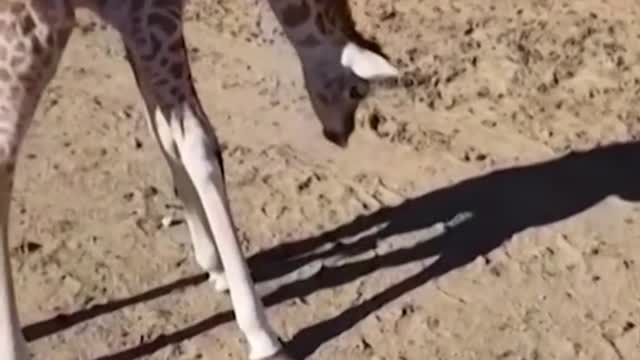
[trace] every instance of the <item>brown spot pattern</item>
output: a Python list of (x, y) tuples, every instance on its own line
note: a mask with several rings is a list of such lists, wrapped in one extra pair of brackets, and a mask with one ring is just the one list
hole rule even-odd
[(176, 23), (176, 19), (168, 17), (164, 14), (157, 13), (153, 13), (148, 16), (148, 27), (154, 27), (158, 28), (163, 31), (167, 35), (171, 35), (175, 33), (178, 29), (178, 24)]
[(177, 62), (173, 64), (169, 67), (169, 71), (171, 75), (172, 75), (174, 79), (180, 79), (183, 77), (185, 68), (184, 64), (181, 62)]
[(6, 61), (8, 58), (8, 49), (5, 47), (7, 46), (0, 45), (0, 61)]
[(17, 68), (26, 62), (26, 58), (22, 56), (13, 56), (12, 58), (11, 56), (10, 64), (11, 68)]
[(10, 81), (12, 77), (11, 76), (10, 72), (6, 69), (4, 68), (0, 68), (0, 82), (6, 82)]
[(17, 16), (21, 14), (27, 10), (26, 6), (24, 3), (20, 2), (13, 2), (9, 5), (10, 7), (10, 11), (13, 15)]
[(308, 34), (307, 36), (300, 41), (300, 45), (304, 47), (310, 47), (308, 48), (315, 47), (321, 45), (321, 41), (316, 35), (312, 34)]
[(21, 19), (20, 23), (20, 27), (22, 32), (22, 34), (26, 35), (31, 34), (36, 27), (36, 23), (31, 14), (27, 14)]
[(307, 1), (308, 0), (300, 0), (297, 4), (292, 2), (291, 4), (286, 5), (283, 11), (282, 18), (282, 22), (285, 26), (290, 27), (296, 27), (301, 25), (305, 23), (311, 16), (311, 8)]
[(314, 20), (316, 27), (321, 34), (326, 35), (327, 35), (328, 31), (326, 22), (322, 13), (318, 13), (315, 18)]

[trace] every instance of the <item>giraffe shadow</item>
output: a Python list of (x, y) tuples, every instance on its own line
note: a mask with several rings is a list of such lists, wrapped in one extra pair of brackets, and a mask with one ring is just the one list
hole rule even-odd
[[(321, 289), (336, 287), (366, 276), (379, 269), (437, 258), (432, 264), (423, 266), (421, 270), (355, 306), (321, 322), (301, 330), (290, 339), (287, 346), (297, 358), (302, 359), (315, 352), (321, 345), (347, 331), (383, 306), (431, 280), (463, 266), (499, 247), (516, 233), (530, 227), (549, 224), (568, 218), (588, 209), (609, 196), (616, 195), (628, 201), (640, 201), (640, 167), (635, 165), (640, 157), (640, 143), (630, 143), (607, 146), (580, 153), (574, 153), (550, 161), (501, 170), (466, 180), (406, 201), (398, 206), (386, 208), (358, 218), (322, 235), (281, 245), (257, 254), (248, 259), (256, 281), (261, 282), (275, 279), (315, 261), (321, 261), (335, 255), (341, 255), (351, 258), (376, 249), (379, 240), (428, 228), (439, 223), (444, 223), (464, 212), (472, 214), (466, 221), (448, 226), (445, 231), (436, 236), (420, 240), (413, 245), (395, 249), (384, 254), (342, 265), (323, 267), (321, 271), (312, 277), (285, 284), (262, 298), (266, 306), (273, 306), (289, 299), (305, 297)], [(99, 359), (126, 360), (150, 354), (168, 345), (186, 340), (234, 319), (231, 311), (215, 315), (189, 327)], [(103, 306), (99, 311), (85, 310), (65, 318), (83, 321), (138, 301), (145, 301), (155, 296), (161, 296), (176, 288), (196, 284), (205, 278), (196, 277), (154, 290), (130, 299)], [(62, 330), (58, 325), (71, 326), (71, 321), (62, 322), (54, 319), (26, 327), (25, 332), (30, 339)], [(364, 233), (368, 233), (356, 241), (339, 245), (341, 239)]]
[[(392, 267), (437, 257), (430, 265), (359, 304), (335, 316), (300, 331), (289, 342), (289, 349), (300, 358), (308, 357), (323, 344), (350, 329), (359, 322), (385, 305), (433, 279), (464, 266), (504, 244), (515, 234), (531, 227), (546, 225), (566, 219), (586, 210), (613, 194), (628, 201), (640, 201), (640, 143), (612, 145), (581, 153), (574, 153), (550, 161), (498, 171), (470, 179), (407, 201), (395, 207), (385, 208), (316, 237), (297, 242), (284, 244), (252, 257), (253, 265), (264, 270), (256, 277), (260, 280), (276, 277), (317, 258), (325, 258), (338, 254), (353, 257), (376, 249), (378, 242), (389, 237), (423, 230), (456, 218), (462, 213), (472, 214), (466, 221), (448, 226), (438, 237), (427, 236), (416, 244), (376, 257), (325, 270), (315, 277), (280, 289), (269, 300), (274, 303), (287, 299), (305, 296), (321, 289), (334, 287), (351, 282), (383, 268)], [(336, 246), (327, 251), (316, 252), (327, 244), (371, 230), (376, 230), (352, 244)], [(287, 265), (277, 259), (293, 259)], [(270, 261), (275, 265), (266, 266)]]
[(104, 304), (99, 304), (86, 309), (81, 310), (71, 314), (61, 314), (49, 319), (37, 322), (24, 327), (23, 333), (27, 341), (33, 341), (53, 334), (94, 318), (114, 312), (120, 309), (140, 303), (143, 303), (166, 295), (176, 290), (198, 285), (207, 282), (208, 276), (206, 273), (202, 273), (175, 281), (129, 298), (115, 300)]

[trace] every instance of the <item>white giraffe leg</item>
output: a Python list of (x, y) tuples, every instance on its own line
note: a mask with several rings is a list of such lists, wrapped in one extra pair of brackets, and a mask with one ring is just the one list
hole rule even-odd
[(194, 254), (197, 262), (203, 269), (209, 273), (209, 280), (217, 291), (222, 292), (228, 290), (228, 283), (225, 276), (223, 266), (216, 247), (213, 234), (211, 230), (199, 197), (197, 192), (186, 171), (182, 165), (171, 158), (172, 157), (166, 156), (172, 170), (174, 182), (185, 208), (184, 213), (194, 250)]
[[(214, 237), (195, 188), (181, 163), (175, 160), (176, 156), (171, 144), (165, 141), (170, 141), (170, 136), (162, 138), (158, 132), (155, 122), (149, 114), (156, 106), (153, 99), (149, 98), (145, 100), (149, 110), (146, 117), (148, 128), (160, 145), (161, 150), (170, 168), (175, 186), (178, 190), (178, 194), (184, 205), (184, 214), (193, 248), (196, 261), (202, 269), (209, 273), (209, 282), (213, 284), (216, 291), (223, 292), (228, 290), (228, 283), (225, 276), (223, 266), (216, 247)], [(127, 51), (130, 59), (132, 54)]]
[[(144, 58), (153, 63), (157, 69), (150, 77), (165, 73), (175, 55), (166, 48), (177, 38), (181, 40), (182, 32), (178, 26), (180, 19), (172, 19), (181, 10), (182, 2), (154, 5), (151, 1), (145, 0), (129, 1), (111, 0), (105, 2), (101, 5), (92, 2), (85, 5), (120, 31), (126, 46), (127, 56), (133, 68), (139, 88), (152, 88), (142, 92), (147, 108), (147, 124), (151, 132), (160, 144), (163, 154), (169, 165), (176, 188), (185, 207), (184, 212), (197, 263), (209, 274), (209, 279), (216, 290), (221, 292), (228, 290), (228, 285), (221, 260), (216, 247), (214, 237), (197, 193), (183, 165), (176, 159), (174, 147), (168, 134), (160, 134), (152, 114), (158, 106), (158, 99), (154, 96), (151, 83), (156, 79), (147, 78), (146, 83), (142, 83), (133, 63), (133, 57)], [(152, 14), (176, 23), (178, 32), (174, 34), (163, 34), (152, 26), (148, 26), (144, 29), (140, 28), (146, 21), (145, 16)], [(155, 56), (149, 59), (150, 52), (168, 52), (166, 57), (161, 59)], [(154, 46), (162, 46), (157, 42), (164, 42), (164, 47), (154, 49)], [(155, 44), (150, 44), (152, 36)], [(171, 97), (176, 95), (164, 94)]]
[(183, 164), (200, 198), (204, 200), (203, 207), (215, 237), (225, 270), (235, 314), (238, 323), (251, 347), (250, 359), (263, 359), (280, 351), (281, 345), (267, 321), (264, 308), (255, 291), (253, 282), (234, 230), (234, 226), (229, 207), (221, 165), (217, 160), (218, 145), (212, 132), (207, 130), (195, 114), (190, 108), (184, 108), (184, 134), (180, 133), (176, 127), (171, 128)]
[[(264, 359), (278, 352), (282, 347), (266, 318), (263, 306), (254, 289), (253, 282), (236, 237), (228, 205), (224, 181), (220, 164), (217, 159), (218, 146), (216, 138), (208, 123), (204, 115), (197, 116), (188, 103), (176, 104), (171, 110), (162, 111), (159, 106), (149, 112), (152, 128), (168, 157), (177, 184), (181, 184), (179, 189), (188, 189), (190, 184), (195, 192), (191, 195), (198, 198), (191, 199), (202, 204), (203, 212), (215, 238), (226, 273), (231, 299), (238, 324), (248, 341), (251, 350), (250, 359)], [(144, 71), (142, 66), (133, 66), (139, 77)], [(209, 255), (215, 255), (215, 248), (211, 246)], [(143, 90), (146, 99), (152, 91)], [(197, 240), (203, 238), (194, 238), (194, 248)], [(153, 103), (147, 100), (147, 105)], [(186, 194), (180, 196), (186, 199)], [(179, 178), (186, 175), (184, 179)]]
[[(178, 195), (184, 205), (184, 214), (193, 248), (196, 261), (202, 269), (208, 272), (209, 276), (209, 282), (213, 284), (216, 291), (223, 292), (228, 290), (228, 285), (221, 260), (215, 242), (214, 237), (197, 193), (183, 165), (179, 162), (175, 160), (176, 156), (171, 153), (172, 149), (170, 145), (164, 142), (156, 128), (155, 122), (147, 112), (147, 123), (151, 133), (153, 134), (160, 145), (163, 154), (170, 168), (175, 186), (178, 191)], [(152, 99), (145, 100), (148, 105), (153, 103)], [(153, 105), (150, 109), (157, 106)]]
[[(152, 130), (156, 135), (162, 147), (176, 169), (183, 169), (197, 196), (216, 243), (222, 261), (237, 322), (250, 346), (250, 359), (267, 359), (280, 352), (282, 345), (269, 324), (261, 301), (257, 294), (237, 238), (229, 209), (217, 139), (212, 127), (202, 109), (192, 82), (181, 26), (182, 2), (153, 2), (147, 1), (127, 12), (110, 12), (113, 8), (103, 9), (102, 15), (118, 28), (125, 42), (136, 79), (147, 106)], [(183, 181), (181, 171), (175, 171), (177, 182)]]

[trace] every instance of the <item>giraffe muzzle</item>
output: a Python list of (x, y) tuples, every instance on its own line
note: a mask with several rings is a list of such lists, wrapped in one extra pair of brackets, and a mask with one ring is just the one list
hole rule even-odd
[(349, 138), (350, 134), (324, 130), (323, 133), (324, 137), (330, 142), (342, 148), (346, 148), (348, 146)]

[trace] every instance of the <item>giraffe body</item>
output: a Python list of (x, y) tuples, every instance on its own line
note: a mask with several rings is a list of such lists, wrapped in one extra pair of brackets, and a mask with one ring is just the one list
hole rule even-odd
[[(177, 191), (185, 206), (185, 216), (198, 264), (210, 274), (210, 279), (218, 290), (229, 290), (237, 322), (250, 347), (249, 359), (291, 360), (266, 319), (262, 303), (256, 293), (235, 233), (225, 188), (221, 152), (215, 132), (202, 108), (193, 84), (182, 31), (183, 1), (149, 0), (14, 0), (0, 2), (0, 353), (3, 360), (25, 360), (29, 358), (28, 350), (20, 328), (9, 261), (8, 238), (9, 208), (17, 154), (43, 92), (55, 73), (75, 24), (75, 9), (82, 7), (90, 9), (119, 32), (126, 49), (127, 56), (147, 110), (147, 123), (169, 165)], [(304, 16), (295, 17), (285, 5), (297, 2), (292, 0), (271, 0), (274, 10), (300, 57), (312, 103), (324, 127), (334, 132), (327, 137), (338, 144), (343, 141), (344, 104), (343, 93), (350, 85), (367, 83), (357, 75), (362, 68), (369, 69), (368, 77), (391, 74), (390, 65), (380, 57), (350, 43), (345, 32), (318, 31), (317, 22), (299, 26)], [(313, 16), (328, 16), (330, 7), (321, 7), (333, 0), (301, 0), (315, 11)], [(301, 34), (306, 32), (317, 35), (324, 53), (306, 43)], [(339, 86), (329, 87), (322, 81), (326, 76), (339, 78)], [(351, 112), (354, 102), (351, 98), (347, 112)], [(339, 110), (331, 112), (331, 100)]]

